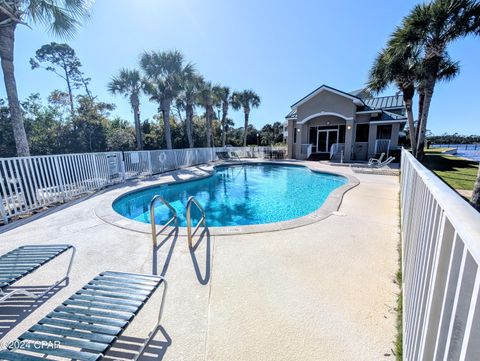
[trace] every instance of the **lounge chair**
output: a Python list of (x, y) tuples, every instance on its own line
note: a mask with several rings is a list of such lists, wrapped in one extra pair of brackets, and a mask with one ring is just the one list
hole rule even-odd
[(235, 158), (240, 161), (241, 159), (237, 153), (233, 151), (230, 151), (231, 158)]
[(391, 156), (385, 160), (385, 161), (372, 164), (371, 166), (369, 163), (369, 167), (374, 168), (381, 168), (386, 166), (392, 162), (394, 159), (395, 161), (395, 157)]
[(372, 158), (370, 158), (368, 164), (369, 166), (373, 166), (382, 162), (383, 158), (385, 157), (385, 153), (381, 153), (380, 157), (378, 159)]
[[(68, 281), (71, 268), (75, 252), (75, 248), (72, 245), (60, 244), (58, 245), (30, 245), (20, 247), (0, 256), (0, 303), (16, 294), (22, 294), (30, 298), (38, 299), (42, 297), (55, 287), (64, 281)], [(5, 290), (19, 280), (32, 273), (42, 266), (69, 250), (72, 251), (66, 274), (52, 285), (45, 291), (39, 294), (34, 293), (23, 289), (16, 289), (9, 292)]]
[[(157, 322), (138, 352), (135, 361), (141, 355), (158, 328), (162, 315), (167, 285), (163, 277), (132, 273), (110, 272), (102, 272), (91, 281), (18, 338), (18, 340), (11, 343), (12, 347), (0, 352), (0, 360), (23, 361), (40, 361), (49, 360), (48, 356), (58, 357), (66, 359), (84, 361), (95, 361), (101, 359), (127, 327), (158, 288), (163, 283), (163, 292)], [(15, 349), (15, 345), (20, 345), (23, 347)]]
[(222, 151), (223, 152), (218, 152), (216, 153), (218, 158), (222, 160), (229, 160), (230, 158), (230, 154), (229, 156), (228, 152)]

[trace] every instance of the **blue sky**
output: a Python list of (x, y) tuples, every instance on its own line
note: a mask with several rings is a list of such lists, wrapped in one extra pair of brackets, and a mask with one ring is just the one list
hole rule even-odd
[[(105, 90), (108, 80), (122, 67), (137, 67), (139, 55), (145, 50), (160, 50), (177, 49), (183, 52), (187, 60), (192, 61), (205, 78), (238, 90), (252, 88), (261, 96), (262, 105), (251, 113), (251, 122), (259, 128), (266, 123), (282, 120), (294, 102), (323, 83), (347, 91), (363, 87), (371, 63), (391, 32), (416, 1), (353, 0), (321, 1), (245, 0), (236, 2), (221, 0), (97, 0), (92, 7), (92, 17), (68, 43), (75, 49), (83, 64), (83, 71), (92, 78), (91, 89), (101, 100), (115, 103), (118, 107), (113, 113), (130, 120), (132, 116), (127, 100), (121, 97), (114, 97)], [(447, 132), (466, 134), (480, 134), (478, 108), (480, 69), (480, 38), (469, 38), (456, 43), (449, 49), (453, 58), (461, 61), (461, 75), (453, 81), (436, 86), (428, 128), (436, 134)], [(15, 63), (19, 94), (22, 99), (35, 91), (46, 97), (51, 90), (65, 88), (61, 79), (41, 69), (30, 70), (29, 59), (40, 46), (51, 41), (63, 41), (53, 37), (42, 28), (30, 29), (20, 26), (16, 33)], [(157, 106), (142, 97), (142, 119), (153, 116)], [(230, 115), (239, 127), (242, 123), (243, 113), (231, 111)], [(5, 89), (1, 86), (0, 96), (5, 98)]]

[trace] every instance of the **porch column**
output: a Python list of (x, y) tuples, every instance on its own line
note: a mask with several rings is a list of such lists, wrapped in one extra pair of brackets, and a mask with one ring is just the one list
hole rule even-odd
[(345, 141), (344, 160), (346, 161), (350, 161), (351, 159), (353, 146), (354, 144), (354, 121), (355, 120), (351, 119), (350, 120), (346, 120), (345, 135)]
[(287, 158), (289, 159), (293, 159), (294, 157), (294, 147), (293, 138), (294, 140), (295, 121), (293, 120), (288, 120), (287, 127)]
[(391, 138), (390, 147), (392, 148), (396, 148), (398, 145), (398, 141), (400, 129), (400, 123), (393, 123), (392, 126)]
[(370, 158), (374, 156), (375, 154), (375, 145), (377, 137), (377, 125), (375, 124), (370, 124), (369, 129), (368, 149), (368, 154), (367, 158)]

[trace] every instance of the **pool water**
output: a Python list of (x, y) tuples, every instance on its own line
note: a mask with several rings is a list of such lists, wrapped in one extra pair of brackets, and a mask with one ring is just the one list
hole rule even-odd
[[(150, 223), (150, 212), (149, 207), (151, 199), (156, 195), (160, 195), (176, 209), (180, 226), (186, 226), (186, 206), (188, 198), (193, 195), (206, 210), (207, 226), (232, 226), (260, 224), (284, 221), (304, 216), (317, 210), (325, 201), (330, 193), (347, 182), (345, 177), (330, 174), (313, 172), (304, 167), (267, 164), (227, 166), (216, 167), (213, 175), (202, 179), (144, 189), (121, 197), (114, 202), (113, 207), (116, 212), (130, 219), (141, 222)], [(171, 217), (168, 208), (160, 203), (155, 209), (155, 223), (164, 225)], [(195, 224), (200, 217), (199, 212), (192, 206), (192, 218)]]

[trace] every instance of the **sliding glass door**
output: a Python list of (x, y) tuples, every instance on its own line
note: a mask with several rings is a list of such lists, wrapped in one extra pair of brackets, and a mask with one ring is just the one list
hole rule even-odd
[(317, 152), (320, 153), (326, 153), (330, 152), (331, 146), (336, 143), (338, 142), (338, 129), (329, 129), (327, 130), (319, 129), (317, 133)]

